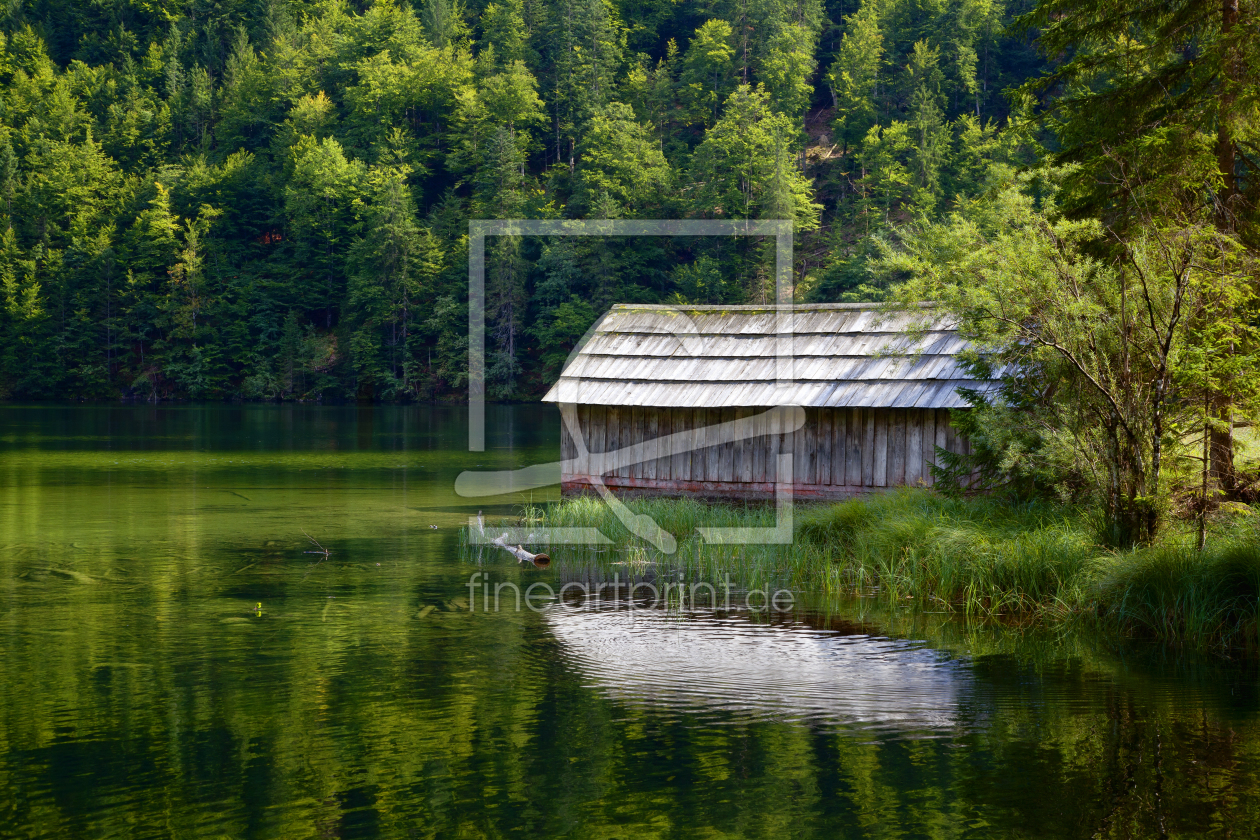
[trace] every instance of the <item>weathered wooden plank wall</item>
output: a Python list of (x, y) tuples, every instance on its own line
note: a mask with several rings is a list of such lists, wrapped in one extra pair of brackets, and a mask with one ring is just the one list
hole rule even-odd
[[(697, 492), (715, 495), (766, 495), (773, 492), (779, 453), (793, 453), (792, 484), (806, 495), (840, 495), (893, 486), (931, 486), (936, 447), (962, 453), (968, 449), (966, 440), (955, 433), (945, 409), (806, 409), (806, 424), (795, 432), (769, 433), (733, 441), (710, 426), (760, 415), (760, 409), (674, 409), (580, 406), (576, 414), (587, 444), (580, 449), (562, 423), (561, 451), (566, 464), (562, 477), (566, 490), (581, 489), (592, 473), (602, 470), (606, 485), (664, 492)], [(597, 456), (642, 444), (642, 459), (632, 464)], [(677, 435), (683, 451), (669, 451), (663, 441)]]

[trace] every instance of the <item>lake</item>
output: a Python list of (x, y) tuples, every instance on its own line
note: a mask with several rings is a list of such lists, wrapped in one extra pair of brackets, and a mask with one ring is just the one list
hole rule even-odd
[(512, 497), (461, 499), (452, 488), (461, 470), (518, 468), (559, 458), (559, 417), (551, 406), (491, 407), (485, 453), (468, 453), (464, 408), (180, 405), (56, 406), (0, 405), (0, 837), (255, 838), (597, 837), (1054, 838), (1245, 837), (1260, 833), (1260, 683), (1251, 664), (1064, 634), (988, 626), (945, 615), (918, 615), (864, 599), (829, 601), (802, 592), (790, 612), (546, 602), (533, 609), (478, 609), (475, 572), (498, 583), (562, 585), (566, 571), (523, 566), (501, 551), (461, 552), (460, 531), (472, 515), (509, 515), (520, 504), (559, 498), (555, 488)]

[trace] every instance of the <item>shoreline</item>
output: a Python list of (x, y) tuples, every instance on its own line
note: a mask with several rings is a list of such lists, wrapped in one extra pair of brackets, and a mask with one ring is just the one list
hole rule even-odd
[(696, 526), (766, 527), (774, 524), (774, 510), (762, 504), (713, 504), (678, 498), (633, 498), (625, 503), (635, 514), (649, 515), (677, 540), (676, 552), (665, 555), (629, 533), (603, 501), (585, 496), (525, 508), (519, 524), (528, 528), (565, 527), (597, 528), (614, 542), (603, 550), (553, 545), (549, 551), (558, 566), (595, 570), (635, 562), (682, 573), (692, 580), (729, 574), (748, 587), (772, 584), (832, 595), (862, 595), (924, 611), (938, 611), (992, 619), (1004, 624), (1044, 628), (1085, 624), (1108, 635), (1249, 658), (1260, 657), (1260, 514), (1248, 511), (1218, 518), (1210, 528), (1206, 551), (1199, 554), (1191, 527), (1173, 520), (1153, 546), (1121, 551), (1098, 546), (1091, 533), (1088, 512), (1050, 503), (1009, 504), (983, 498), (952, 499), (924, 490), (913, 489), (832, 503), (798, 505), (791, 545), (709, 545), (700, 540)]

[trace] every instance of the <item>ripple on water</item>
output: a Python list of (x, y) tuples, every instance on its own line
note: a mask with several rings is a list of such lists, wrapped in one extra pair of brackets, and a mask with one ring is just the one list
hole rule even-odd
[(548, 624), (575, 669), (594, 687), (620, 702), (697, 713), (707, 726), (717, 722), (761, 720), (794, 720), (835, 727), (872, 729), (891, 736), (922, 737), (956, 736), (970, 719), (962, 707), (971, 687), (971, 670), (964, 664), (917, 642), (821, 630), (802, 623), (757, 623), (748, 617), (700, 613), (680, 614), (648, 609), (587, 610), (556, 606), (545, 613)]

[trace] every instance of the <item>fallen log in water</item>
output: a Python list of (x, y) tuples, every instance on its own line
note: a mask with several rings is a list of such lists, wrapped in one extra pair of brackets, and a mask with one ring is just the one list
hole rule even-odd
[(549, 556), (544, 553), (531, 553), (519, 545), (513, 546), (506, 544), (506, 533), (496, 538), (491, 542), (517, 558), (518, 562), (529, 562), (538, 568), (547, 568), (551, 561)]

